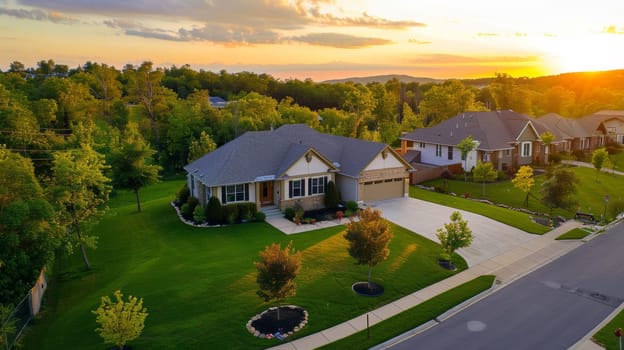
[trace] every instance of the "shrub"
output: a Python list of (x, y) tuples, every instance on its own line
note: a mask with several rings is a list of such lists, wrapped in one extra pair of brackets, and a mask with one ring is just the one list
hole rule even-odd
[(231, 204), (227, 204), (222, 206), (223, 216), (223, 218), (227, 224), (232, 224), (236, 222), (239, 221), (240, 217), (239, 210), (239, 206), (235, 203)]
[(294, 217), (295, 213), (295, 212), (294, 208), (290, 207), (285, 209), (284, 214), (285, 218), (292, 221)]
[(447, 169), (443, 171), (440, 176), (442, 179), (446, 179), (447, 180), (452, 178), (453, 177), (451, 173), (448, 169)]
[(185, 219), (190, 220), (192, 220), (195, 209), (199, 203), (199, 201), (197, 198), (190, 196), (187, 201), (185, 205), (183, 205), (181, 211), (182, 211), (182, 215)]
[(347, 209), (346, 211), (345, 209), (344, 215), (345, 217), (349, 217), (353, 216), (353, 211)]
[(258, 211), (260, 212), (256, 212), (255, 216), (255, 220), (260, 222), (265, 221), (266, 217), (266, 214), (264, 212)]
[(205, 222), (206, 220), (205, 209), (198, 205), (198, 206), (195, 207), (193, 214), (193, 219), (195, 223), (200, 224)]
[(237, 203), (240, 220), (241, 219), (248, 221), (251, 221), (257, 211), (257, 207), (255, 203), (248, 202), (244, 202), (242, 203)]
[(190, 196), (190, 191), (187, 184), (185, 183), (179, 191), (174, 202), (178, 207), (179, 207), (186, 203), (188, 199)]
[(223, 221), (223, 213), (221, 204), (219, 199), (214, 196), (210, 198), (206, 207), (206, 219), (210, 225), (217, 225)]
[(302, 220), (305, 213), (302, 207), (298, 205), (297, 204), (294, 208), (294, 214), (293, 221), (298, 224), (299, 223), (301, 223), (301, 219)]
[(615, 219), (617, 215), (623, 212), (624, 212), (624, 199), (614, 199), (616, 200), (611, 200), (608, 204), (609, 211), (611, 218)]
[(503, 181), (508, 179), (508, 177), (506, 173), (502, 171), (497, 171), (497, 180), (499, 181)]
[(444, 193), (446, 192), (444, 188), (441, 186), (436, 186), (438, 185), (434, 186), (434, 191), (440, 193)]
[(562, 163), (561, 162), (562, 158), (562, 154), (560, 153), (553, 153), (549, 155), (549, 163), (556, 164)]
[(324, 201), (326, 208), (333, 209), (337, 208), (339, 204), (340, 198), (340, 196), (337, 188), (334, 182), (330, 180), (327, 184), (325, 196)]
[(584, 152), (582, 150), (578, 150), (579, 149), (572, 151), (573, 156), (577, 159), (576, 160), (582, 161), (585, 160), (586, 156)]
[(345, 208), (353, 212), (357, 212), (359, 208), (359, 207), (356, 201), (350, 200), (345, 203)]

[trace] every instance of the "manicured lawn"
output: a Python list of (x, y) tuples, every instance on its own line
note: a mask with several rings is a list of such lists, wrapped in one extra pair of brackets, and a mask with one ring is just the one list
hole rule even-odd
[(370, 338), (368, 338), (368, 331), (364, 330), (335, 342), (320, 348), (324, 350), (335, 349), (366, 349), (395, 337), (409, 330), (417, 327), (433, 319), (455, 306), (488, 289), (492, 286), (495, 276), (489, 275), (484, 275), (456, 287), (380, 323), (376, 324), (370, 328)]
[(586, 230), (579, 228), (575, 228), (563, 234), (556, 238), (556, 240), (563, 240), (582, 239), (586, 237), (586, 236), (590, 234), (590, 232)]
[[(95, 318), (91, 311), (99, 305), (100, 297), (120, 288), (124, 294), (142, 297), (149, 314), (142, 337), (130, 344), (136, 349), (259, 349), (278, 344), (278, 340), (263, 340), (255, 338), (246, 331), (245, 324), (254, 315), (271, 306), (256, 295), (255, 269), (252, 262), (258, 259), (258, 252), (275, 241), (284, 244), (292, 240), (295, 248), (303, 252), (303, 267), (297, 280), (298, 294), (285, 302), (303, 306), (310, 313), (310, 323), (296, 336), (302, 336), (319, 331), (373, 309), (454, 274), (438, 266), (437, 259), (440, 249), (437, 244), (400, 227), (392, 226), (395, 237), (390, 246), (391, 256), (373, 269), (373, 280), (385, 286), (386, 292), (382, 297), (372, 298), (356, 296), (351, 290), (351, 283), (366, 279), (367, 267), (356, 265), (348, 255), (340, 227), (287, 236), (265, 223), (255, 223), (208, 229), (186, 226), (179, 221), (169, 203), (181, 185), (182, 181), (166, 181), (141, 191), (143, 212), (138, 214), (132, 193), (121, 192), (111, 199), (109, 212), (95, 228), (100, 237), (98, 250), (88, 251), (94, 270), (85, 273), (79, 254), (57, 260), (50, 282), (43, 313), (26, 335), (25, 349), (105, 349), (102, 341), (94, 331), (96, 327)], [(466, 268), (465, 262), (455, 255), (458, 272)]]
[[(597, 178), (595, 169), (574, 167), (573, 171), (578, 179), (576, 198), (581, 211), (594, 214), (595, 218), (600, 218), (604, 211), (604, 195), (609, 194), (611, 199), (624, 198), (624, 177), (612, 174), (600, 173)], [(482, 187), (480, 183), (466, 182), (462, 180), (448, 180), (448, 186), (447, 191), (462, 195), (467, 192), (471, 197), (487, 199), (495, 203), (499, 203), (518, 208), (522, 208), (525, 194), (514, 187), (511, 181), (505, 181), (493, 183), (486, 185), (486, 196), (482, 197)], [(535, 184), (532, 189), (532, 195), (529, 199), (529, 210), (548, 214), (549, 209), (538, 201), (541, 184), (546, 180), (545, 175), (537, 175), (535, 179)], [(554, 210), (553, 214), (570, 218), (574, 217), (577, 207), (570, 211), (559, 209)], [(443, 180), (439, 179), (422, 184), (428, 186), (443, 186)]]
[(604, 346), (608, 350), (612, 349), (614, 350), (619, 348), (618, 338), (614, 336), (614, 331), (618, 328), (624, 329), (624, 311), (622, 311), (617, 315), (605, 326), (593, 336), (593, 340), (598, 343)]
[(614, 169), (620, 171), (624, 171), (624, 151), (623, 151), (613, 155), (610, 155), (610, 158), (614, 165)]
[(458, 196), (454, 196), (421, 189), (411, 185), (410, 190), (410, 196), (419, 199), (479, 214), (517, 228), (530, 233), (539, 234), (543, 234), (549, 231), (549, 228), (531, 221), (530, 215), (520, 212), (462, 198)]

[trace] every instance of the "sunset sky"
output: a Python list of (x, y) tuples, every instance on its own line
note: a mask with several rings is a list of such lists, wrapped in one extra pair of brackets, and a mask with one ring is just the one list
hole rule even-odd
[(235, 72), (244, 70), (270, 74), (278, 78), (311, 78), (316, 81), (334, 78), (386, 74), (408, 74), (414, 76), (441, 78), (466, 78), (492, 76), (497, 72), (506, 72), (516, 77), (555, 74), (566, 72), (624, 68), (624, 0), (537, 0), (509, 1), (473, 0), (469, 1), (431, 0), (422, 1), (378, 0), (294, 0), (290, 1), (232, 0), (106, 0), (0, 0), (0, 69), (5, 70), (13, 60), (34, 68), (37, 61), (52, 58), (58, 63), (75, 67), (89, 61), (105, 63), (121, 68), (127, 63), (138, 64), (149, 59), (157, 66), (189, 65), (195, 69)]

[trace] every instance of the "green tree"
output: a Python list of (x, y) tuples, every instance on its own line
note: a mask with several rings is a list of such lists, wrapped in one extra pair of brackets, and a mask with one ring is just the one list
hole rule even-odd
[(5, 306), (0, 303), (0, 349), (8, 349), (11, 344), (11, 340), (13, 340), (8, 337), (13, 337), (17, 329), (16, 325), (17, 323), (17, 319), (12, 317), (12, 313), (13, 305), (10, 304)]
[(102, 296), (100, 306), (91, 312), (96, 315), (96, 321), (99, 326), (95, 331), (104, 339), (104, 343), (115, 345), (119, 350), (123, 350), (124, 345), (140, 336), (144, 328), (145, 319), (148, 316), (147, 309), (143, 307), (143, 300), (130, 295), (127, 301), (123, 300), (123, 295), (119, 289), (114, 292), (115, 301), (112, 301), (109, 296)]
[(476, 166), (473, 172), (473, 177), (474, 181), (478, 182), (482, 182), (482, 197), (486, 195), (485, 187), (485, 183), (494, 181), (497, 177), (497, 172), (494, 168), (493, 164), (490, 162), (484, 162), (478, 161)]
[[(274, 243), (259, 253), (260, 257), (260, 262), (253, 262), (258, 272), (256, 280), (260, 289), (257, 293), (267, 302), (274, 299), (278, 300), (282, 300), (287, 297), (295, 295), (296, 291), (296, 283), (294, 280), (299, 272), (301, 267), (301, 252), (297, 252), (292, 246), (292, 241), (282, 250), (280, 243)], [(278, 306), (277, 317), (279, 321), (279, 308)]]
[(139, 190), (146, 186), (157, 182), (159, 172), (161, 167), (150, 163), (151, 159), (155, 152), (147, 144), (138, 130), (138, 126), (134, 123), (129, 123), (124, 131), (120, 145), (111, 155), (112, 183), (116, 188), (132, 190), (135, 194), (138, 212), (141, 212)]
[(87, 269), (91, 268), (86, 251), (86, 246), (95, 247), (95, 238), (88, 235), (90, 225), (106, 212), (104, 206), (111, 190), (110, 179), (105, 176), (104, 172), (107, 167), (104, 162), (103, 156), (95, 152), (90, 146), (86, 145), (80, 149), (55, 153), (52, 169), (52, 182), (49, 188), (53, 202), (58, 206), (58, 211), (61, 221), (67, 228), (67, 248), (71, 251), (71, 247), (77, 244), (80, 248), (84, 262)]
[(359, 220), (353, 220), (348, 223), (345, 232), (344, 237), (349, 243), (348, 253), (356, 260), (358, 265), (368, 265), (368, 284), (370, 290), (371, 286), (371, 273), (372, 267), (385, 260), (389, 255), (390, 251), (388, 247), (393, 235), (390, 229), (390, 225), (388, 221), (381, 217), (381, 212), (368, 207), (364, 210), (361, 210), (358, 214)]
[(371, 91), (365, 86), (361, 84), (347, 84), (348, 89), (345, 94), (345, 99), (343, 108), (352, 115), (348, 129), (350, 132), (348, 136), (355, 138), (360, 138), (364, 131), (366, 126), (366, 121), (370, 119), (373, 111), (376, 107), (377, 103)]
[(525, 165), (520, 167), (512, 180), (514, 187), (520, 190), (526, 194), (523, 204), (526, 207), (528, 207), (528, 203), (530, 192), (533, 186), (535, 181), (532, 167)]
[(444, 224), (444, 228), (439, 228), (436, 235), (440, 242), (444, 252), (443, 260), (451, 260), (453, 254), (457, 249), (467, 247), (472, 243), (473, 239), (472, 231), (468, 226), (468, 222), (462, 218), (460, 211), (454, 211), (450, 216), (451, 222)]
[(57, 224), (57, 216), (52, 206), (44, 197), (44, 193), (36, 177), (33, 165), (30, 159), (24, 157), (0, 147), (0, 263), (0, 304), (17, 303), (35, 282), (40, 270), (54, 259), (54, 253), (59, 244), (63, 228)]
[(467, 158), (468, 154), (476, 148), (476, 145), (472, 136), (468, 134), (468, 136), (460, 141), (456, 146), (460, 151), (461, 153), (461, 157), (464, 162), (464, 178), (466, 182), (467, 180), (466, 174), (468, 170), (467, 167)]
[(554, 208), (569, 209), (575, 205), (576, 201), (573, 196), (576, 191), (576, 184), (578, 181), (572, 171), (558, 166), (552, 173), (548, 179), (543, 183), (540, 191), (541, 195), (542, 201), (550, 210), (549, 212), (551, 216)]
[(424, 93), (423, 98), (419, 105), (420, 114), (427, 126), (435, 125), (453, 116), (466, 111), (480, 111), (485, 110), (485, 106), (475, 100), (477, 89), (465, 86), (460, 80), (449, 80), (443, 84), (434, 86)]
[(333, 209), (338, 208), (340, 197), (338, 190), (334, 182), (330, 180), (330, 181), (327, 182), (326, 191), (324, 199), (324, 203), (326, 208)]
[(212, 138), (203, 130), (200, 135), (198, 140), (192, 140), (189, 146), (188, 159), (189, 163), (211, 152), (217, 148), (216, 144)]
[(545, 156), (544, 163), (548, 165), (549, 161), (548, 158), (550, 150), (550, 146), (555, 139), (555, 135), (553, 134), (549, 131), (546, 131), (539, 135), (545, 148)]
[(592, 157), (591, 161), (593, 165), (596, 170), (596, 181), (597, 181), (599, 173), (605, 164), (605, 162), (609, 159), (609, 155), (606, 149), (604, 147), (602, 148), (597, 149), (592, 153)]

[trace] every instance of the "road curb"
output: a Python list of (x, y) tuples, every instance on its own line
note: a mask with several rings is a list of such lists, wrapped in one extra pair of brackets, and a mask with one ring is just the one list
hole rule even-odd
[(618, 314), (624, 309), (624, 301), (615, 309), (601, 322), (597, 325), (578, 341), (567, 349), (569, 350), (580, 349), (583, 344), (591, 340), (592, 336), (605, 326), (607, 324)]
[(384, 342), (373, 347), (369, 348), (369, 350), (383, 350), (402, 342), (431, 328), (439, 324), (440, 323), (433, 320), (431, 320), (411, 330), (399, 335)]

